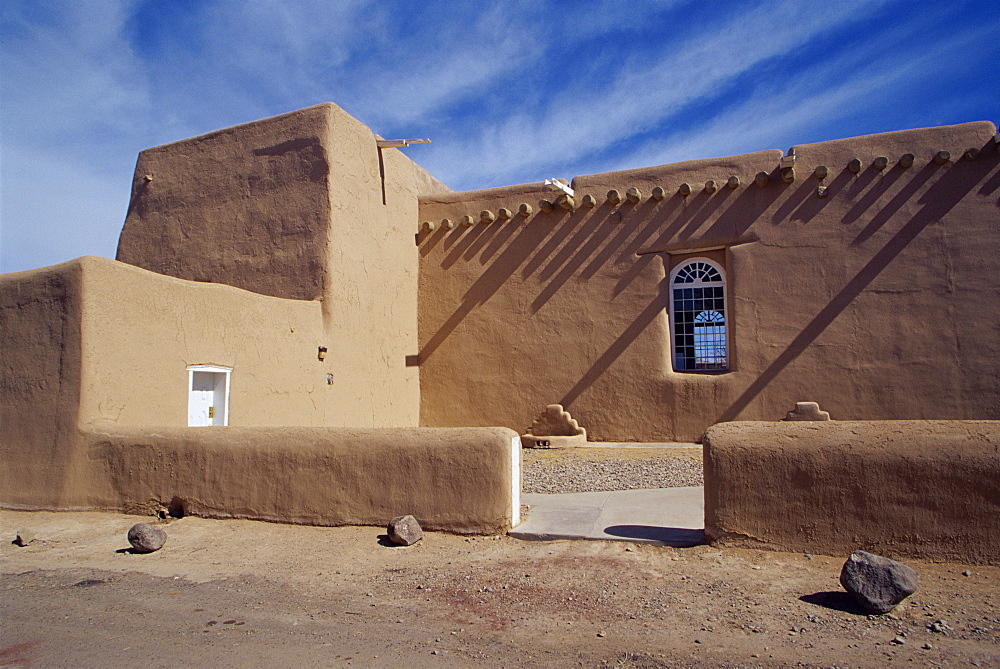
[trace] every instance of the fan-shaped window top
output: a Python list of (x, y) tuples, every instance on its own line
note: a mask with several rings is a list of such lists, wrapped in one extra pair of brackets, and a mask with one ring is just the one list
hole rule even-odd
[(718, 269), (707, 262), (703, 261), (695, 261), (682, 266), (675, 276), (673, 282), (676, 284), (702, 282), (722, 282), (722, 277)]

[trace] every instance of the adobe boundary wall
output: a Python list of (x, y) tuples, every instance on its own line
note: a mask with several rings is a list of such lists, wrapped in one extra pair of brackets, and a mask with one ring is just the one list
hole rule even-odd
[[(424, 528), (466, 534), (489, 534), (505, 531), (520, 521), (520, 443), (517, 433), (504, 428), (448, 429), (408, 428), (252, 428), (216, 427), (118, 431), (114, 433), (82, 432), (78, 437), (76, 462), (85, 470), (78, 473), (75, 494), (11, 504), (6, 493), (0, 507), (25, 510), (108, 510), (149, 514), (160, 508), (205, 518), (237, 518), (325, 526), (350, 525), (384, 525), (394, 517), (412, 513)], [(47, 471), (35, 471), (31, 476), (46, 477)], [(53, 490), (61, 489), (60, 481), (51, 481)]]
[(707, 430), (704, 441), (705, 483), (705, 535), (712, 544), (816, 553), (837, 556), (861, 549), (888, 556), (983, 564), (1000, 564), (1000, 421), (939, 421), (730, 422), (716, 425)]

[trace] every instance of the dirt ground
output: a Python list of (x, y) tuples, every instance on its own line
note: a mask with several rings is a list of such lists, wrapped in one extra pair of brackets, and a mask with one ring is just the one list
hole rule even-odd
[[(128, 527), (147, 518), (106, 513), (0, 512), (0, 666), (81, 667), (124, 665), (151, 667), (206, 666), (512, 667), (821, 666), (949, 665), (1000, 666), (1000, 567), (909, 562), (920, 574), (920, 590), (893, 615), (864, 616), (841, 591), (837, 578), (844, 558), (700, 547), (681, 549), (613, 542), (523, 542), (506, 537), (468, 538), (432, 532), (414, 547), (387, 547), (379, 527), (325, 528), (188, 517), (160, 524), (169, 536), (164, 549), (146, 556), (126, 552)], [(19, 527), (32, 530), (38, 539), (24, 548), (11, 544)]]

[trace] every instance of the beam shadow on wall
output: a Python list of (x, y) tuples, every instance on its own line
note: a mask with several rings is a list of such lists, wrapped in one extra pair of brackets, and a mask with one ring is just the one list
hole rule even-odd
[[(863, 213), (867, 211), (876, 204), (880, 197), (884, 195), (893, 184), (901, 178), (908, 168), (903, 168), (897, 164), (892, 167), (859, 198), (851, 208), (841, 219), (842, 224), (851, 224), (857, 221)], [(909, 181), (903, 191), (914, 185), (917, 180), (915, 177)], [(870, 165), (867, 171), (879, 173), (875, 167)], [(921, 172), (931, 173), (925, 167)]]
[(479, 256), (478, 260), (481, 265), (486, 265), (494, 255), (503, 249), (505, 243), (517, 232), (524, 227), (517, 221), (521, 216), (515, 215), (515, 217), (507, 221), (491, 224), (498, 227), (497, 231), (483, 248)]
[[(581, 279), (587, 280), (593, 277), (601, 267), (605, 265), (622, 246), (627, 244), (630, 237), (636, 238), (645, 231), (650, 229), (652, 221), (663, 218), (667, 214), (668, 206), (663, 204), (669, 200), (659, 201), (651, 199), (636, 206), (631, 213), (638, 221), (647, 221), (645, 227), (636, 232), (626, 219), (618, 228), (617, 232), (590, 261), (581, 271), (579, 275)], [(605, 203), (601, 209), (595, 210), (595, 215), (606, 217), (610, 215), (611, 205)], [(618, 262), (628, 258), (630, 254), (625, 253), (620, 255)], [(607, 212), (601, 210), (606, 208)], [(652, 233), (646, 231), (647, 235)], [(658, 217), (653, 216), (658, 213)]]
[(614, 341), (594, 362), (559, 402), (567, 408), (603, 374), (621, 355), (658, 315), (668, 307), (669, 281), (665, 277), (659, 284), (660, 292), (654, 300), (648, 304)]
[[(932, 175), (938, 172), (939, 166), (932, 162), (928, 162), (889, 202), (876, 213), (850, 244), (851, 247), (860, 245), (871, 237), (907, 202), (911, 200), (921, 188), (925, 185)], [(849, 222), (856, 221), (860, 214), (856, 214)], [(849, 214), (855, 211), (853, 208)]]
[(607, 218), (602, 219), (597, 216), (591, 216), (584, 219), (571, 240), (563, 246), (559, 254), (540, 272), (540, 281), (548, 281), (532, 302), (530, 308), (531, 313), (537, 313), (579, 268), (585, 258), (596, 251), (606, 237), (610, 224)]
[(854, 177), (845, 167), (830, 183), (826, 184), (827, 197), (816, 197), (818, 186), (822, 185), (818, 180), (811, 177), (803, 180), (800, 190), (806, 195), (811, 197), (804, 197), (797, 207), (785, 214), (783, 209), (779, 209), (772, 221), (777, 225), (785, 218), (792, 220), (808, 223), (830, 203), (835, 200), (839, 193), (851, 183)]
[[(522, 280), (537, 274), (542, 287), (532, 303), (532, 313), (536, 313), (587, 263), (580, 277), (588, 280), (620, 250), (616, 263), (630, 263), (614, 288), (612, 298), (622, 293), (644, 270), (657, 254), (635, 256), (636, 251), (646, 246), (665, 243), (675, 238), (682, 229), (691, 235), (726, 204), (729, 192), (718, 192), (712, 196), (700, 191), (693, 201), (676, 194), (661, 202), (647, 200), (637, 205), (626, 202), (616, 207), (605, 202), (592, 211), (582, 208), (569, 212), (558, 209), (550, 213), (538, 212), (524, 224), (516, 217), (503, 226), (502, 239), (496, 239), (502, 226), (476, 223), (470, 227), (457, 226), (451, 231), (438, 230), (424, 240), (421, 253), (425, 255), (443, 239), (448, 252), (440, 265), (447, 270), (461, 259), (471, 262), (479, 251), (494, 253), (494, 239), (496, 250), (503, 249), (463, 296), (462, 302), (423, 346), (416, 359), (425, 362), (475, 307), (486, 303), (520, 267)], [(725, 232), (716, 221), (709, 230), (717, 232), (722, 241), (734, 241), (736, 221), (744, 218), (748, 211), (764, 211), (784, 190), (780, 188), (748, 189), (729, 204), (718, 220), (727, 220), (733, 229)], [(634, 323), (626, 329), (627, 341), (614, 343), (579, 382), (588, 385), (608, 367), (600, 364), (608, 356), (615, 360), (638, 334)], [(655, 316), (646, 308), (635, 320), (648, 324)], [(610, 241), (602, 231), (622, 228)], [(616, 211), (624, 217), (620, 223), (609, 222)], [(664, 297), (657, 297), (658, 310), (665, 307)], [(655, 241), (646, 241), (658, 231)]]
[[(524, 262), (541, 241), (539, 235), (525, 233), (525, 226), (519, 234), (514, 236), (500, 255), (483, 272), (464, 294), (461, 303), (423, 346), (417, 357), (421, 363), (426, 361), (440, 346), (473, 309), (489, 300)], [(473, 240), (482, 236), (485, 228), (491, 228), (495, 225), (476, 224), (467, 230), (466, 235), (470, 240), (469, 244), (465, 244), (465, 238), (454, 246), (442, 262), (442, 267), (447, 269), (466, 253)], [(506, 224), (519, 226), (515, 219)], [(457, 227), (453, 232), (460, 231)]]
[(570, 215), (567, 227), (571, 232), (569, 237), (561, 240), (562, 244), (558, 251), (538, 272), (538, 281), (546, 281), (552, 277), (567, 264), (576, 250), (588, 240), (592, 238), (595, 232), (605, 221), (595, 216), (590, 215), (586, 209), (577, 209)]
[[(923, 206), (865, 265), (805, 327), (750, 386), (717, 418), (716, 422), (732, 421), (793, 361), (807, 349), (819, 336), (928, 225), (938, 222), (988, 174), (997, 161), (995, 152), (993, 159), (967, 164), (961, 167), (953, 165), (926, 191), (919, 201)], [(945, 168), (930, 162), (927, 169), (937, 172)], [(904, 201), (894, 201), (888, 205), (898, 208)], [(970, 179), (969, 170), (975, 170)], [(924, 180), (930, 177), (917, 176)]]
[[(761, 189), (752, 186), (744, 189), (742, 193), (725, 208), (701, 236), (702, 240), (710, 240), (722, 244), (734, 242), (741, 238), (758, 218), (786, 191), (779, 187)], [(641, 239), (639, 244), (630, 244), (625, 253), (632, 256), (644, 247), (659, 247), (677, 241), (682, 228), (687, 232), (687, 240), (710, 219), (712, 215), (725, 204), (729, 189), (724, 189), (708, 200), (710, 206), (700, 206), (694, 209), (677, 205), (680, 211), (675, 219), (671, 222), (651, 241)], [(619, 280), (612, 293), (616, 296), (621, 294), (642, 272), (656, 254), (641, 255)], [(674, 194), (672, 200), (683, 201), (682, 196)], [(655, 226), (650, 226), (651, 231), (655, 231)]]
[(458, 236), (458, 241), (450, 247), (441, 264), (442, 268), (448, 269), (461, 259), (463, 255), (470, 245), (474, 243), (479, 236), (485, 233), (488, 226), (480, 225), (475, 223), (470, 227), (466, 227), (463, 222), (459, 222), (456, 228), (451, 232), (451, 236)]

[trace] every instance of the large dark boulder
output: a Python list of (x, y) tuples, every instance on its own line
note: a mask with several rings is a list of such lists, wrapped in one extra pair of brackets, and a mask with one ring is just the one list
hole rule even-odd
[(894, 560), (862, 551), (855, 551), (849, 557), (842, 568), (840, 579), (842, 585), (864, 609), (872, 613), (881, 614), (889, 612), (904, 599), (916, 591), (918, 579), (917, 573), (910, 567)]
[(164, 544), (166, 540), (166, 534), (164, 531), (145, 523), (140, 523), (133, 526), (128, 533), (128, 540), (132, 547), (134, 552), (139, 553), (150, 553), (159, 550)]
[(417, 520), (411, 515), (405, 515), (393, 519), (388, 523), (387, 531), (389, 539), (392, 543), (403, 546), (408, 546), (412, 545), (423, 538), (423, 532)]

